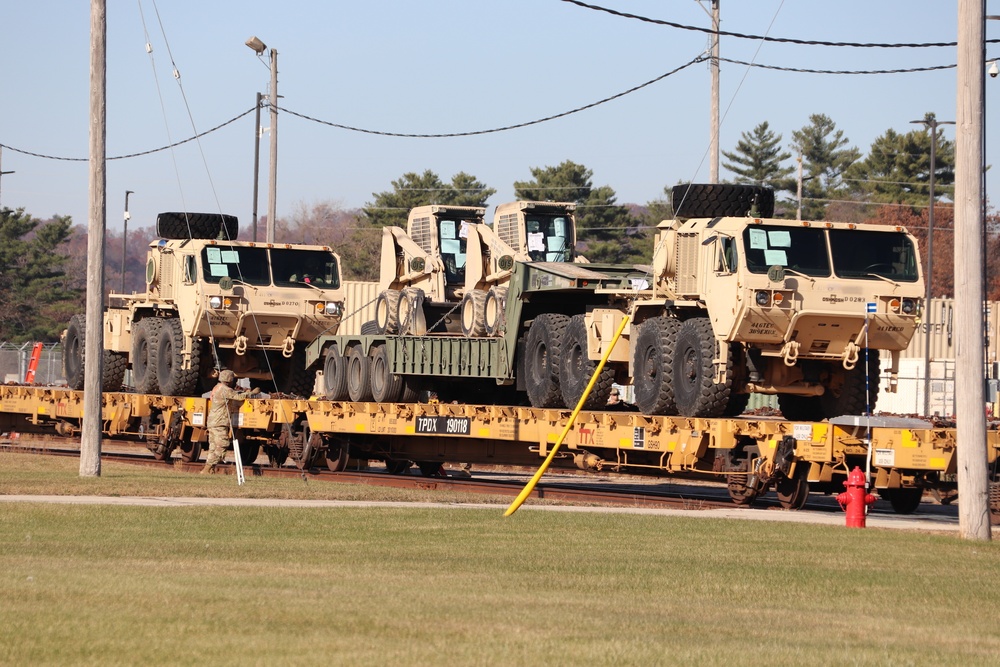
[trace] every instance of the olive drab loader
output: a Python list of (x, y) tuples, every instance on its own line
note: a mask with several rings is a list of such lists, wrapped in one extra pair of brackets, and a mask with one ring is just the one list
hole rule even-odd
[[(146, 268), (146, 293), (110, 295), (104, 315), (104, 391), (117, 391), (122, 387), (126, 369), (131, 367), (133, 387), (141, 393), (181, 396), (197, 395), (211, 388), (223, 367), (277, 392), (310, 395), (316, 372), (305, 369), (304, 347), (322, 333), (336, 332), (344, 310), (339, 258), (329, 247), (312, 245), (270, 244), (237, 241), (238, 221), (233, 215), (189, 213), (161, 213), (157, 219), (157, 239), (150, 244)], [(83, 388), (85, 318), (75, 314), (65, 334), (64, 362), (68, 383), (72, 389)]]

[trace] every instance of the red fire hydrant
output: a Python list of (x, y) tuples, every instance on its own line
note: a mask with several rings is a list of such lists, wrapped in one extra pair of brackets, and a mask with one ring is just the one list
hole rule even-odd
[(874, 503), (876, 499), (874, 495), (865, 492), (866, 481), (865, 476), (860, 467), (856, 466), (850, 473), (843, 485), (848, 489), (837, 496), (837, 500), (846, 513), (846, 527), (864, 528), (866, 524), (866, 510), (868, 506)]

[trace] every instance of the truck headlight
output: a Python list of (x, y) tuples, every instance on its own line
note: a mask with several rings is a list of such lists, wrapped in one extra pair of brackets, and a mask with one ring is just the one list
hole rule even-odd
[(763, 307), (770, 305), (771, 298), (770, 293), (766, 291), (761, 290), (756, 292), (755, 296), (755, 300), (758, 306)]
[(902, 301), (902, 305), (901, 307), (904, 314), (910, 315), (915, 314), (917, 308), (917, 304), (916, 300), (912, 299), (904, 298)]
[(222, 298), (219, 296), (214, 296), (210, 298), (209, 303), (210, 307), (214, 309), (218, 309), (222, 307)]
[(342, 307), (341, 303), (337, 302), (327, 302), (325, 306), (325, 314), (329, 316), (336, 316), (340, 315), (342, 311)]

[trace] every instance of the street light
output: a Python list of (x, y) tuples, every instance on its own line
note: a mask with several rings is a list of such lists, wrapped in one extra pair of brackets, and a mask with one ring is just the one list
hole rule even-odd
[[(271, 80), (269, 101), (270, 113), (270, 149), (269, 182), (268, 215), (266, 233), (266, 243), (273, 243), (276, 214), (276, 189), (277, 153), (277, 50), (272, 48), (269, 53)], [(260, 57), (268, 47), (258, 37), (252, 36), (246, 41), (246, 45)]]
[(128, 222), (131, 217), (129, 210), (129, 196), (135, 192), (126, 189), (125, 198), (124, 217), (123, 240), (121, 276), (121, 293), (125, 294), (127, 243), (127, 232)]
[(955, 121), (939, 121), (932, 117), (922, 120), (909, 121), (914, 124), (923, 124), (931, 133), (930, 158), (928, 229), (927, 258), (927, 274), (925, 288), (925, 303), (924, 307), (925, 319), (924, 382), (924, 416), (930, 416), (930, 354), (931, 331), (930, 320), (933, 276), (933, 232), (935, 196), (934, 189), (936, 162), (937, 126), (942, 125), (954, 125)]

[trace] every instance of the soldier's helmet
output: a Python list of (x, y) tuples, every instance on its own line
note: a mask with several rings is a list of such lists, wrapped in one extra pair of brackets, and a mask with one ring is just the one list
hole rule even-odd
[(220, 372), (219, 377), (219, 382), (231, 385), (235, 380), (235, 374), (232, 370), (226, 369)]

